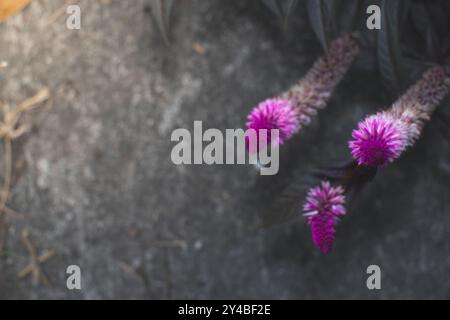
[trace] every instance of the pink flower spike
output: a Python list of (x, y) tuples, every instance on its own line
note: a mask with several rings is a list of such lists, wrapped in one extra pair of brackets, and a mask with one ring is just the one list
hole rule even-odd
[[(267, 129), (266, 143), (271, 144), (282, 144), (287, 140), (291, 138), (295, 133), (299, 131), (300, 127), (298, 116), (296, 112), (288, 100), (282, 99), (269, 99), (262, 102), (256, 107), (252, 111), (248, 118), (249, 121), (246, 124), (247, 128), (256, 130), (257, 136), (255, 143), (259, 143), (259, 139), (262, 135), (259, 130), (263, 129)], [(277, 129), (280, 131), (277, 137), (272, 137), (270, 130)], [(249, 140), (247, 135), (247, 145), (250, 150), (256, 150), (259, 149), (252, 146), (249, 146)]]
[(375, 167), (381, 166), (385, 166), (398, 158), (408, 145), (408, 134), (406, 126), (402, 121), (393, 117), (386, 113), (379, 113), (368, 117), (358, 124), (358, 130), (354, 130), (352, 135), (355, 140), (349, 142), (349, 146), (352, 150), (352, 155), (359, 165), (363, 165)]
[(309, 219), (308, 224), (311, 226), (313, 242), (323, 254), (328, 254), (332, 248), (335, 236), (335, 227), (339, 221), (339, 217), (345, 215), (346, 211), (344, 206), (345, 202), (344, 190), (341, 186), (333, 187), (326, 181), (322, 181), (321, 185), (311, 189), (308, 193), (304, 207), (303, 205), (304, 215)]

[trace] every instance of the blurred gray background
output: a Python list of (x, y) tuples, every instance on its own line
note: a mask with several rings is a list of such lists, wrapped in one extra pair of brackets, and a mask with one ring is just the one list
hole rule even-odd
[[(8, 61), (9, 67), (0, 71), (0, 99), (12, 105), (21, 102), (43, 87), (50, 87), (52, 99), (33, 113), (33, 130), (14, 142), (14, 182), (8, 207), (20, 214), (7, 215), (8, 229), (0, 262), (0, 298), (7, 299), (200, 299), (216, 298), (281, 299), (323, 299), (450, 298), (450, 216), (448, 198), (450, 191), (450, 144), (442, 136), (435, 118), (426, 128), (421, 140), (396, 163), (379, 173), (375, 180), (361, 193), (353, 208), (338, 227), (335, 248), (329, 256), (322, 256), (312, 244), (309, 228), (300, 212), (287, 217), (285, 205), (275, 202), (286, 187), (298, 189), (289, 200), (300, 206), (307, 187), (313, 183), (308, 174), (317, 166), (342, 162), (349, 159), (347, 143), (352, 130), (362, 117), (392, 103), (374, 73), (355, 66), (337, 89), (327, 109), (305, 130), (282, 149), (280, 173), (274, 177), (261, 177), (252, 166), (175, 166), (170, 159), (172, 130), (181, 127), (192, 129), (194, 120), (202, 120), (205, 128), (241, 128), (250, 108), (263, 99), (284, 90), (303, 75), (322, 52), (309, 24), (303, 4), (298, 5), (285, 31), (276, 18), (257, 1), (177, 1), (171, 20), (170, 45), (165, 44), (151, 13), (148, 1), (79, 1), (82, 11), (82, 30), (66, 30), (64, 14), (57, 16), (63, 1), (35, 0), (25, 11), (0, 25), (0, 60)], [(30, 277), (19, 279), (16, 274), (30, 263), (30, 257), (21, 240), (22, 230), (28, 230), (38, 255), (49, 248), (58, 254), (41, 265), (51, 285), (33, 285)], [(382, 291), (369, 291), (366, 287), (366, 268), (372, 264), (380, 265), (382, 272)], [(78, 264), (82, 271), (82, 291), (69, 291), (66, 287), (66, 266)], [(440, 107), (445, 112), (450, 106), (448, 101)]]

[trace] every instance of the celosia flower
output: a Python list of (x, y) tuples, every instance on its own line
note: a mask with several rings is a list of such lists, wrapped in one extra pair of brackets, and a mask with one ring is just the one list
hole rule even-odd
[(304, 215), (309, 219), (308, 223), (311, 227), (312, 233), (312, 238), (314, 243), (323, 254), (328, 254), (332, 248), (335, 236), (335, 227), (339, 221), (339, 217), (345, 215), (346, 211), (344, 206), (345, 202), (344, 189), (340, 186), (332, 187), (328, 181), (322, 181), (321, 185), (311, 189), (308, 193), (303, 209), (305, 213)]
[[(354, 35), (348, 34), (332, 42), (329, 49), (328, 53), (317, 61), (303, 79), (284, 93), (275, 98), (266, 100), (253, 109), (251, 113), (248, 117), (247, 128), (256, 129), (279, 129), (279, 139), (273, 142), (273, 137), (266, 135), (267, 143), (281, 144), (289, 139), (303, 127), (311, 122), (311, 118), (317, 114), (318, 110), (324, 108), (333, 90), (346, 73), (359, 51), (358, 45)], [(259, 131), (257, 131), (258, 139), (259, 141)], [(258, 148), (252, 147), (253, 151)]]
[(388, 110), (369, 117), (359, 123), (358, 129), (354, 130), (352, 135), (355, 140), (349, 142), (349, 146), (352, 151), (353, 158), (361, 165), (376, 167), (382, 167), (398, 158), (407, 147), (412, 146), (419, 137), (426, 121), (429, 120), (437, 105), (443, 100), (450, 90), (450, 77), (447, 69), (440, 67), (433, 67), (424, 73), (423, 77), (414, 85)]
[[(299, 130), (300, 126), (299, 120), (294, 109), (287, 99), (269, 99), (256, 106), (248, 118), (250, 119), (247, 125), (248, 129), (255, 129), (257, 133), (259, 133), (261, 129), (267, 129), (267, 142), (278, 144), (283, 144), (285, 140), (290, 138)], [(271, 132), (272, 129), (279, 129), (278, 137), (272, 137)], [(256, 134), (258, 145), (259, 147), (260, 134)], [(249, 145), (249, 135), (247, 135), (247, 145)], [(276, 138), (276, 142), (272, 140)]]
[(358, 129), (354, 131), (352, 135), (356, 140), (349, 143), (352, 150), (352, 155), (357, 161), (359, 165), (375, 166), (384, 166), (398, 158), (407, 145), (408, 141), (406, 128), (403, 122), (384, 112), (368, 117), (358, 125)]

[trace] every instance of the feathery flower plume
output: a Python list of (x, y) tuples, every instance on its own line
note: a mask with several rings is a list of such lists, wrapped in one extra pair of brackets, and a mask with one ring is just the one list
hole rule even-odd
[(398, 158), (408, 144), (406, 127), (403, 122), (386, 113), (379, 113), (368, 117), (358, 124), (358, 129), (354, 131), (352, 135), (356, 140), (349, 143), (352, 150), (352, 155), (357, 161), (359, 165), (380, 166), (384, 166)]
[(311, 118), (316, 115), (319, 109), (323, 109), (331, 95), (333, 90), (344, 76), (355, 58), (359, 52), (359, 48), (355, 34), (348, 34), (331, 42), (328, 53), (317, 61), (303, 79), (288, 90), (277, 97), (264, 101), (254, 108), (248, 117), (247, 128), (255, 129), (258, 134), (260, 129), (279, 129), (279, 139), (276, 141), (272, 141), (272, 137), (267, 136), (267, 143), (282, 144), (305, 126), (311, 122)]
[(397, 100), (390, 109), (368, 117), (359, 124), (357, 129), (353, 131), (352, 135), (355, 140), (349, 142), (349, 146), (354, 159), (361, 165), (376, 167), (381, 167), (385, 166), (399, 157), (407, 147), (412, 146), (419, 137), (424, 126), (431, 116), (438, 104), (443, 100), (450, 90), (450, 70), (440, 67), (432, 67), (423, 74), (422, 79), (415, 84), (401, 97)]
[[(257, 134), (256, 137), (257, 146), (259, 146), (260, 135), (258, 130), (263, 129), (267, 129), (267, 141), (263, 141), (262, 146), (267, 142), (270, 142), (276, 144), (283, 144), (285, 140), (290, 138), (299, 130), (300, 124), (294, 109), (288, 100), (280, 99), (269, 99), (257, 105), (247, 119), (251, 120), (247, 124), (248, 129), (255, 129)], [(275, 138), (271, 136), (271, 129), (278, 129), (280, 134)], [(249, 137), (247, 134), (247, 144), (249, 147)], [(277, 139), (274, 142), (273, 139)]]
[(339, 221), (340, 216), (344, 216), (346, 212), (344, 207), (345, 201), (344, 190), (342, 186), (332, 187), (328, 181), (322, 181), (320, 186), (310, 189), (307, 196), (306, 201), (303, 207), (304, 215), (309, 219), (308, 223), (311, 227), (312, 233), (312, 238), (314, 243), (323, 254), (328, 254), (332, 248), (335, 236), (335, 227)]

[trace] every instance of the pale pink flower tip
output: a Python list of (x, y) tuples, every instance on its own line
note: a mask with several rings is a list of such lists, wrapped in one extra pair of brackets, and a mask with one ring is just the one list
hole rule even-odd
[[(249, 121), (246, 124), (247, 128), (256, 130), (258, 142), (262, 136), (259, 130), (263, 129), (267, 129), (267, 134), (265, 143), (282, 144), (300, 130), (300, 124), (297, 112), (295, 110), (288, 100), (279, 98), (280, 99), (269, 99), (262, 102), (254, 108), (248, 118)], [(279, 132), (277, 137), (272, 137), (270, 130), (278, 128)]]
[(375, 167), (384, 166), (398, 158), (408, 145), (408, 137), (406, 125), (401, 120), (397, 119), (386, 113), (379, 113), (368, 117), (358, 124), (358, 129), (354, 130), (352, 135), (355, 140), (349, 142), (349, 146), (352, 150), (352, 155), (359, 165), (363, 165)]
[(339, 221), (339, 217), (345, 215), (346, 211), (344, 206), (345, 202), (344, 189), (340, 186), (332, 187), (328, 181), (322, 181), (321, 185), (311, 189), (308, 193), (304, 206), (303, 205), (304, 215), (309, 219), (308, 224), (311, 226), (313, 242), (323, 254), (328, 254), (332, 248), (335, 236), (335, 226)]

